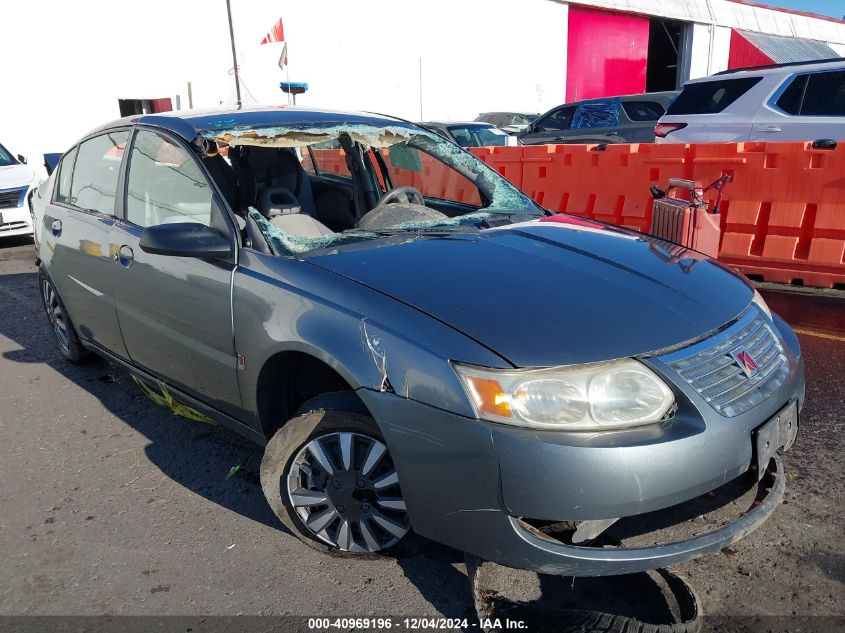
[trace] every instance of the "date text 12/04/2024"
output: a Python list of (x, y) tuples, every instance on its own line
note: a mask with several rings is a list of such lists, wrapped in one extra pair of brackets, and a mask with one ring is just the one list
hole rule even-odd
[(527, 624), (521, 620), (517, 620), (497, 618), (483, 618), (477, 622), (473, 622), (465, 618), (437, 618), (415, 617), (396, 618), (388, 617), (358, 617), (356, 618), (309, 618), (307, 623), (308, 629), (314, 631), (338, 629), (347, 630), (387, 630), (392, 629), (403, 630), (465, 630), (475, 628), (482, 630), (523, 630), (527, 628)]

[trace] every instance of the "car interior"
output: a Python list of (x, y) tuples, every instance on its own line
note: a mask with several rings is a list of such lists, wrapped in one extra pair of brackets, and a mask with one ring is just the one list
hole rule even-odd
[[(278, 231), (297, 238), (316, 238), (333, 235), (353, 228), (388, 229), (411, 222), (445, 220), (477, 209), (478, 205), (426, 198), (417, 189), (402, 182), (395, 188), (385, 159), (390, 160), (387, 149), (368, 148), (342, 132), (337, 140), (319, 144), (335, 150), (343, 149), (346, 170), (341, 174), (311, 168), (307, 172), (302, 162), (310, 166), (316, 163), (309, 146), (281, 147), (265, 145), (236, 145), (228, 148), (227, 157), (218, 152), (210, 152), (203, 162), (232, 210), (244, 220), (243, 237), (250, 240), (255, 247), (263, 251), (260, 227), (250, 220), (250, 209), (256, 210)], [(455, 170), (454, 176), (464, 177)]]

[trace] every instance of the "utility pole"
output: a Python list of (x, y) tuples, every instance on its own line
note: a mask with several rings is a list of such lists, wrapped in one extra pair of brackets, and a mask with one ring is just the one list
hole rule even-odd
[(233, 72), (235, 83), (237, 107), (240, 109), (242, 105), (238, 68), (234, 35), (231, 10), (230, 0), (226, 0), (227, 12), (232, 52), (233, 66)]

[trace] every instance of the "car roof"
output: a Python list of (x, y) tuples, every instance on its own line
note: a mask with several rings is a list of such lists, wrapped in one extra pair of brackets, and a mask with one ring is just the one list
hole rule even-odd
[(403, 125), (414, 125), (406, 121), (385, 115), (363, 112), (353, 112), (292, 106), (245, 106), (206, 110), (180, 110), (153, 114), (135, 115), (116, 120), (92, 130), (85, 136), (90, 136), (113, 128), (137, 125), (149, 125), (167, 130), (190, 142), (198, 136), (212, 130), (222, 130), (231, 128), (280, 126), (313, 123), (334, 123), (361, 124), (378, 126)]
[(659, 100), (666, 99), (672, 99), (680, 93), (680, 90), (673, 90), (671, 91), (666, 91), (624, 95), (620, 96), (604, 97), (575, 101), (563, 105), (577, 105), (579, 104), (618, 98), (623, 102), (634, 101), (639, 101), (653, 99)]
[(713, 75), (690, 80), (686, 84), (691, 84), (724, 80), (734, 77), (753, 76), (763, 76), (791, 74), (799, 72), (807, 72), (845, 68), (845, 57), (823, 60), (817, 60), (741, 68), (722, 71)]
[(418, 123), (418, 125), (423, 126), (441, 127), (464, 126), (489, 127), (495, 127), (493, 124), (481, 121), (430, 121)]
[(551, 108), (538, 117), (538, 119), (544, 117), (550, 113), (562, 107), (573, 106), (612, 99), (618, 99), (622, 102), (653, 100), (662, 101), (667, 103), (680, 94), (681, 90), (673, 90), (671, 91), (666, 91), (646, 93), (634, 94), (619, 96), (601, 97), (569, 102), (557, 105)]

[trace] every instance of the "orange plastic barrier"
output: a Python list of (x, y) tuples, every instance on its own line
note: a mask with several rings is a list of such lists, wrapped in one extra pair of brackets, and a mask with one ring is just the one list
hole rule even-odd
[[(824, 287), (845, 286), (845, 143), (834, 149), (813, 149), (810, 143), (631, 144), (608, 145), (602, 152), (592, 145), (556, 145), (472, 148), (473, 153), (547, 209), (598, 219), (646, 232), (651, 227), (652, 203), (648, 185), (664, 186), (671, 177), (710, 182), (727, 173), (734, 178), (725, 188), (721, 206), (721, 237), (719, 259), (760, 280)], [(388, 151), (382, 151), (394, 185), (413, 185), (425, 195), (480, 205), (477, 189), (469, 181), (431, 157), (421, 155), (421, 173), (392, 166)], [(348, 175), (342, 150), (313, 150), (319, 171)]]
[(810, 143), (687, 144), (610, 145), (600, 152), (595, 146), (569, 145), (487, 148), (472, 151), (546, 208), (607, 221), (646, 232), (651, 224), (652, 199), (647, 188), (652, 184), (663, 186), (672, 177), (710, 182), (727, 173), (734, 177), (725, 189), (721, 207), (722, 232), (719, 259), (763, 280), (823, 287), (845, 286), (845, 144), (831, 150), (813, 149)]

